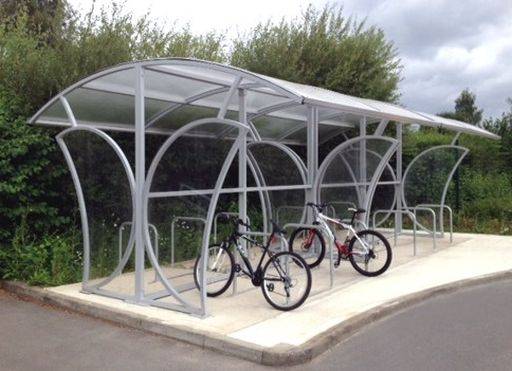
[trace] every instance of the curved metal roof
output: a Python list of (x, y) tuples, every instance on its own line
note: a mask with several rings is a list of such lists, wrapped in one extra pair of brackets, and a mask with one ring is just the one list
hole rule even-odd
[(139, 61), (121, 64), (101, 71), (83, 79), (65, 89), (47, 103), (28, 121), (32, 124), (70, 126), (70, 115), (78, 123), (110, 130), (133, 131), (134, 125), (135, 66), (144, 66), (145, 82), (146, 120), (147, 132), (169, 134), (188, 122), (196, 118), (216, 116), (216, 112), (225, 105), (226, 117), (237, 118), (238, 100), (236, 95), (230, 94), (236, 88), (244, 89), (246, 93), (247, 111), (249, 116), (262, 138), (277, 140), (293, 139), (299, 142), (304, 141), (305, 137), (308, 104), (318, 107), (321, 134), (326, 136), (343, 128), (358, 126), (361, 117), (367, 117), (368, 122), (386, 120), (444, 128), (454, 131), (495, 139), (500, 137), (481, 128), (462, 122), (411, 110), (393, 104), (350, 96), (318, 87), (295, 83), (266, 76), (223, 64), (200, 60), (179, 58), (170, 58)]

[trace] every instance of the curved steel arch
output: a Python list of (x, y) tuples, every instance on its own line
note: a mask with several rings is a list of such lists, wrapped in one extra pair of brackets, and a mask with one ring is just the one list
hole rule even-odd
[[(422, 157), (428, 153), (435, 151), (439, 149), (457, 149), (462, 151), (462, 153), (456, 161), (453, 167), (448, 175), (441, 195), (440, 206), (439, 222), (442, 227), (443, 225), (443, 218), (446, 195), (454, 173), (459, 166), (462, 161), (469, 152), (469, 149), (465, 147), (452, 144), (448, 145), (440, 145), (429, 148), (419, 153), (409, 164), (404, 172), (402, 180), (402, 191), (400, 196), (402, 200), (403, 206), (406, 210), (411, 210), (411, 207), (407, 205), (405, 197), (405, 183), (410, 170), (414, 164)], [(416, 220), (416, 225), (425, 231), (432, 233), (432, 231), (424, 226)]]
[[(320, 189), (327, 169), (337, 155), (341, 154), (345, 149), (349, 148), (354, 144), (361, 141), (374, 140), (386, 141), (390, 143), (390, 145), (385, 154), (383, 155), (379, 164), (376, 168), (365, 194), (363, 207), (367, 210), (373, 197), (377, 183), (380, 178), (385, 167), (388, 163), (390, 158), (397, 148), (399, 144), (398, 140), (393, 138), (373, 135), (367, 135), (365, 136), (356, 137), (342, 143), (333, 149), (326, 157), (319, 168), (317, 176), (314, 185), (314, 193), (319, 200), (320, 198)], [(369, 213), (365, 213), (366, 224), (368, 224), (369, 217)]]
[[(397, 181), (396, 175), (394, 171), (392, 166), (389, 164), (389, 160), (388, 160), (382, 173), (383, 173), (385, 169), (386, 169), (390, 172), (393, 183)], [(396, 204), (396, 200), (397, 192), (396, 187), (394, 187), (394, 195), (392, 204), (390, 208), (390, 210), (394, 209)], [(387, 220), (392, 213), (388, 212), (381, 221), (380, 221), (374, 226), (377, 227), (379, 226)], [(367, 150), (367, 153), (370, 153), (374, 155), (382, 160), (382, 157), (377, 152), (369, 150)], [(372, 211), (371, 210), (371, 206), (372, 204), (369, 204), (369, 207), (368, 212)], [(378, 180), (375, 189), (379, 186), (379, 182)], [(373, 204), (373, 196), (372, 198), (372, 202)], [(379, 179), (380, 181), (380, 176)]]
[(83, 131), (89, 132), (102, 138), (114, 151), (121, 162), (127, 176), (132, 200), (132, 223), (134, 223), (135, 217), (135, 179), (129, 163), (124, 153), (117, 143), (107, 134), (96, 128), (81, 126), (74, 126), (59, 133), (56, 137), (57, 142), (63, 153), (67, 164), (70, 170), (77, 195), (81, 219), (83, 237), (84, 255), (84, 266), (82, 287), (86, 291), (90, 291), (104, 286), (120, 275), (130, 256), (135, 243), (135, 230), (131, 227), (130, 234), (125, 252), (122, 258), (119, 262), (116, 268), (108, 277), (92, 286), (88, 285), (90, 269), (90, 239), (87, 209), (80, 180), (73, 159), (65, 142), (65, 136), (73, 132)]
[(248, 126), (234, 120), (214, 118), (203, 118), (189, 123), (176, 131), (162, 144), (149, 167), (144, 185), (143, 196), (143, 220), (144, 240), (149, 259), (160, 281), (171, 296), (172, 295), (184, 307), (194, 313), (202, 315), (206, 315), (206, 288), (205, 275), (207, 260), (203, 259), (203, 265), (201, 271), (201, 308), (197, 308), (186, 300), (176, 291), (163, 272), (156, 258), (149, 233), (148, 209), (149, 201), (149, 196), (152, 183), (156, 170), (162, 158), (172, 144), (184, 134), (198, 126), (206, 124), (217, 123), (227, 125), (238, 128), (240, 132), (239, 136), (232, 146), (225, 159), (217, 180), (210, 202), (203, 234), (203, 239), (201, 249), (201, 255), (206, 256), (208, 245), (215, 209), (221, 189), (230, 166), (239, 148), (242, 138), (245, 142), (247, 133), (250, 130)]

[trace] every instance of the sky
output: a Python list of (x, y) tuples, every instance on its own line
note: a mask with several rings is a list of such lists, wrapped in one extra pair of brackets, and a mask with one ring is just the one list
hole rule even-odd
[[(125, 0), (124, 10), (132, 13), (138, 17), (148, 12), (162, 24), (182, 26), (188, 24), (193, 32), (202, 33), (214, 30), (224, 33), (228, 38), (247, 31), (261, 21), (300, 17), (305, 8), (310, 4), (321, 7), (328, 2), (343, 5), (345, 16), (351, 16), (383, 29), (388, 39), (394, 41), (403, 65), (402, 80), (399, 87), (401, 94), (400, 103), (406, 107), (432, 113), (453, 110), (454, 101), (463, 89), (468, 88), (477, 95), (477, 105), (484, 109), (484, 116), (498, 116), (508, 108), (505, 98), (512, 97), (512, 0), (304, 0), (144, 0)], [(91, 7), (92, 0), (70, 0), (73, 5), (85, 11)], [(110, 3), (106, 0), (96, 0), (96, 7)]]

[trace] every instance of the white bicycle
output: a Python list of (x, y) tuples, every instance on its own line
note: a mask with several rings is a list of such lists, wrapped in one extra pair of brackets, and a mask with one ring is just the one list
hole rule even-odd
[[(374, 230), (367, 229), (359, 231), (355, 231), (354, 224), (357, 215), (366, 212), (364, 209), (348, 208), (353, 215), (349, 225), (338, 219), (332, 218), (324, 214), (323, 210), (328, 204), (307, 203), (314, 210), (314, 224), (320, 228), (312, 228), (302, 227), (295, 230), (291, 235), (289, 243), (290, 251), (297, 253), (306, 261), (311, 269), (317, 266), (324, 260), (326, 248), (323, 233), (333, 242), (337, 252), (333, 266), (338, 267), (342, 260), (349, 260), (354, 269), (361, 274), (367, 276), (377, 276), (385, 272), (390, 266), (392, 259), (392, 251), (388, 240), (380, 233)], [(329, 224), (347, 231), (344, 242), (339, 241)]]

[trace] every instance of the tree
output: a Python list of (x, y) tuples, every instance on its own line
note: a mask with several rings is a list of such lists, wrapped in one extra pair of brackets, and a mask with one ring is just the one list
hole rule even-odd
[(347, 94), (387, 101), (396, 101), (399, 96), (398, 90), (401, 68), (393, 42), (387, 41), (382, 30), (374, 27), (366, 27), (365, 22), (356, 22), (343, 16), (341, 7), (330, 5), (319, 11), (311, 6), (306, 10), (301, 19), (288, 21), (284, 19), (278, 23), (267, 22), (259, 24), (245, 36), (238, 37), (234, 42), (231, 57), (231, 64), (256, 72), (283, 79), (322, 87)]
[(75, 12), (63, 1), (7, 1), (0, 2), (0, 104), (0, 244), (10, 241), (22, 217), (26, 216), (31, 232), (38, 236), (60, 229), (67, 229), (74, 221), (76, 203), (67, 167), (53, 137), (56, 131), (26, 125), (27, 118), (53, 96), (72, 83), (104, 67), (137, 59), (168, 56), (196, 57), (219, 61), (225, 60), (223, 36), (213, 33), (194, 35), (187, 28), (166, 30), (152, 22), (148, 17), (134, 18), (117, 5), (92, 11), (84, 15)]
[(476, 95), (466, 88), (460, 94), (455, 101), (455, 110), (452, 112), (446, 112), (439, 114), (445, 117), (454, 119), (475, 125), (479, 125), (482, 121), (483, 110), (478, 108), (476, 105)]

